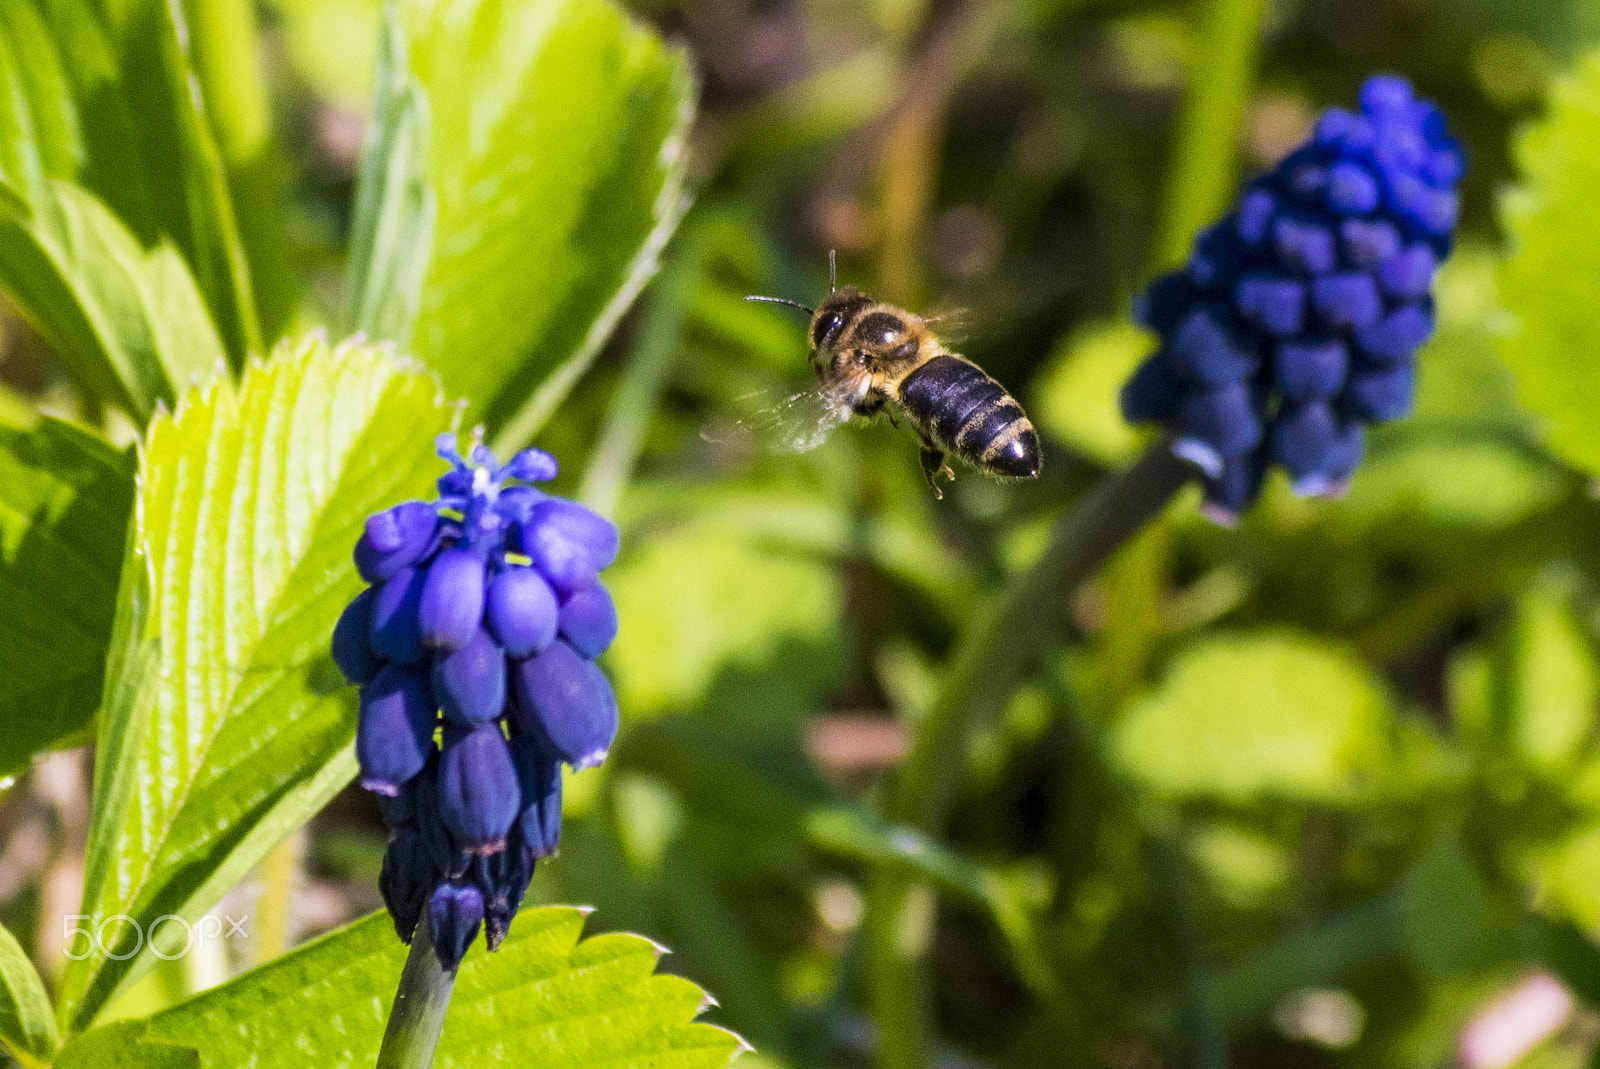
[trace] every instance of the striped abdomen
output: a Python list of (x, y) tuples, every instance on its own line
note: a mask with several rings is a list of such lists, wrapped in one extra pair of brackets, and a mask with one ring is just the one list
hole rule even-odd
[(1039, 443), (1035, 431), (1018, 403), (994, 380), (972, 362), (951, 354), (933, 357), (904, 378), (899, 385), (899, 398), (907, 413), (935, 445), (983, 471), (1012, 478), (1031, 478), (1038, 474), (1040, 463)]

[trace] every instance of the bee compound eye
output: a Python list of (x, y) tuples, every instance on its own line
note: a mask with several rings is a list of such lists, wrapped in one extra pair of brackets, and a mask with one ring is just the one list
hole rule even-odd
[(815, 346), (822, 347), (837, 334), (843, 324), (843, 317), (837, 313), (830, 312), (822, 315), (818, 319), (814, 328), (813, 341)]

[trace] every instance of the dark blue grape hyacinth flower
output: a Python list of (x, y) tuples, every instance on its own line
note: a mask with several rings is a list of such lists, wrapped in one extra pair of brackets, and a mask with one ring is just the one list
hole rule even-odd
[(357, 569), (370, 586), (349, 604), (333, 632), (333, 657), (348, 681), (362, 687), (356, 746), (362, 786), (376, 794), (390, 833), (379, 885), (403, 942), (425, 921), (442, 967), (453, 970), (482, 927), (491, 951), (503, 940), (539, 859), (555, 851), (560, 832), (562, 763), (579, 770), (602, 762), (617, 731), (618, 711), (612, 688), (592, 660), (609, 647), (617, 632), (616, 610), (598, 575), (618, 554), (618, 531), (609, 521), (574, 502), (550, 496), (526, 483), (549, 481), (557, 473), (555, 458), (537, 449), (520, 452), (504, 466), (480, 443), (463, 459), (451, 434), (436, 443), (452, 469), (438, 480), (437, 502), (407, 501), (370, 517), (354, 551)]
[(1409, 415), (1415, 388), (1414, 354), (1434, 331), (1432, 284), (1436, 268), (1450, 253), (1466, 159), (1439, 110), (1397, 76), (1379, 74), (1362, 86), (1360, 115), (1336, 107), (1322, 115), (1312, 138), (1248, 187), (1228, 216), (1198, 236), (1186, 267), (1156, 279), (1138, 304), (1139, 319), (1160, 335), (1160, 347), (1123, 386), (1122, 409), (1128, 421), (1160, 423), (1174, 433), (1174, 450), (1204, 472), (1208, 515), (1226, 524), (1255, 501), (1269, 465), (1282, 466), (1300, 495), (1340, 494), (1363, 454), (1363, 426)]

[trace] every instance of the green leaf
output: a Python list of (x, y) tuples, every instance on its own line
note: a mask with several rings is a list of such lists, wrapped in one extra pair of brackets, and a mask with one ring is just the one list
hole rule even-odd
[(1352, 482), (1350, 493), (1339, 511), (1359, 528), (1356, 536), (1377, 544), (1434, 554), (1466, 537), (1480, 536), (1524, 520), (1559, 501), (1567, 486), (1560, 467), (1532, 449), (1481, 436), (1413, 433), (1388, 448), (1375, 449)]
[[(833, 677), (839, 657), (826, 654), (839, 648), (842, 594), (836, 574), (821, 559), (778, 551), (710, 524), (698, 525), (649, 542), (631, 552), (606, 573), (623, 625), (610, 655), (621, 705), (633, 717), (692, 707), (704, 701), (716, 683), (775, 671), (802, 693), (816, 693)], [(793, 716), (796, 703), (765, 702)], [(747, 712), (753, 695), (746, 689), (740, 703)], [(796, 658), (796, 649), (812, 651)]]
[(1600, 824), (1591, 822), (1578, 826), (1552, 843), (1535, 843), (1525, 860), (1528, 877), (1538, 890), (1538, 900), (1542, 909), (1551, 914), (1567, 917), (1591, 929), (1600, 922), (1600, 888), (1595, 879), (1595, 873), (1600, 870)]
[(171, 6), (162, 0), (12, 0), (0, 14), (0, 179), (37, 208), (50, 201), (49, 180), (73, 179), (100, 197), (144, 248), (170, 242), (186, 262), (231, 354), (238, 358), (261, 343), (246, 266), (218, 153), (199, 110)]
[(1569, 920), (1548, 918), (1535, 915), (1532, 919), (1538, 956), (1584, 1004), (1591, 1008), (1600, 1007), (1600, 950), (1584, 931)]
[(225, 352), (191, 275), (175, 248), (165, 241), (147, 250), (96, 197), (66, 181), (49, 181), (38, 192), (38, 199), (31, 207), (0, 186), (0, 284), (85, 385), (98, 396), (123, 408), (141, 422), (151, 416), (158, 402), (172, 403), (185, 386), (212, 374)]
[(53, 1064), (53, 1069), (200, 1069), (199, 1053), (191, 1047), (163, 1043), (145, 1038), (147, 1022), (142, 1020), (125, 1020), (95, 1029), (72, 1038)]
[(416, 315), (429, 255), (438, 200), (426, 176), (427, 97), (408, 67), (404, 34), (391, 4), (383, 21), (373, 148), (364, 155), (355, 205), (349, 266), (350, 292), (347, 316), (349, 328), (375, 338), (409, 339)]
[(134, 490), (132, 460), (92, 434), (48, 418), (31, 432), (0, 426), (0, 600), (8, 609), (0, 618), (0, 677), (7, 681), (0, 693), (0, 722), (8, 725), (0, 742), (0, 777), (24, 769), (34, 754), (86, 732), (101, 698), (104, 672)]
[(261, 348), (260, 330), (250, 294), (249, 275), (219, 154), (202, 115), (173, 13), (175, 5), (157, 0), (27, 0), (42, 11), (71, 83), (84, 145), (84, 157), (75, 178), (105, 202), (145, 248), (169, 239), (186, 260), (236, 366), (248, 350)]
[(40, 977), (22, 948), (8, 930), (0, 926), (0, 989), (0, 1040), (10, 1054), (25, 1066), (39, 1066), (48, 1064), (60, 1043), (47, 995)]
[[(114, 923), (93, 954), (69, 963), (60, 987), (58, 1015), (78, 1028), (90, 1023), (116, 989), (153, 960), (151, 946), (136, 947), (139, 928), (167, 912), (193, 921), (270, 849), (353, 777), (354, 693), (340, 681), (326, 648), (336, 617), (360, 586), (349, 556), (365, 517), (378, 508), (425, 492), (437, 469), (431, 437), (449, 421), (434, 379), (400, 371), (385, 350), (349, 344), (334, 348), (317, 335), (250, 368), (238, 388), (220, 381), (183, 399), (175, 416), (163, 415), (149, 428), (141, 459), (137, 521), (123, 573), (99, 738), (83, 912), (95, 924), (124, 913), (141, 925)], [(166, 925), (159, 930), (176, 941), (182, 926)]]
[(84, 153), (76, 106), (61, 57), (50, 37), (50, 29), (30, 1), (0, 5), (0, 180), (32, 199), (49, 178), (70, 178), (76, 174)]
[[(523, 443), (535, 433), (584, 371), (628, 304), (658, 266), (659, 253), (682, 211), (683, 141), (692, 110), (692, 81), (686, 60), (605, 0), (445, 0), (402, 6), (410, 72), (427, 97), (426, 177), (438, 201), (431, 248), (403, 240), (374, 251), (397, 257), (428, 256), (411, 346), (442, 374), (449, 391), (472, 399), (468, 417), (500, 430), (499, 448)], [(406, 278), (415, 267), (367, 261), (357, 266), (364, 277)], [(363, 168), (368, 184), (411, 168), (404, 160)], [(378, 145), (383, 152), (411, 152), (414, 136), (409, 132)], [(389, 186), (391, 195), (411, 196), (404, 181)]]
[(1584, 755), (1594, 727), (1594, 710), (1600, 702), (1600, 670), (1584, 627), (1575, 619), (1564, 597), (1548, 587), (1536, 587), (1523, 597), (1502, 642), (1502, 663), (1498, 711), (1506, 747), (1530, 768), (1562, 781), (1569, 778), (1576, 761)]
[(635, 726), (623, 734), (612, 757), (618, 771), (644, 772), (669, 786), (705, 818), (735, 827), (749, 842), (764, 836), (782, 842), (802, 841), (825, 853), (926, 882), (985, 913), (1003, 936), (1019, 974), (1041, 997), (1056, 994), (1054, 977), (1040, 950), (1043, 942), (1019, 881), (960, 854), (909, 826), (888, 823), (858, 804), (837, 801), (799, 755), (787, 763), (767, 738), (754, 745), (733, 735), (724, 725), (712, 726), (706, 718), (664, 717)]
[[(1308, 988), (1329, 988), (1347, 983), (1366, 964), (1390, 956), (1400, 943), (1400, 913), (1397, 895), (1389, 895), (1350, 907), (1307, 926), (1285, 931), (1273, 942), (1245, 952), (1211, 978), (1211, 1003), (1230, 1028), (1245, 1028), (1267, 1024), (1288, 994)], [(1169, 995), (1158, 998), (1142, 1016), (1152, 1028), (1171, 1034), (1181, 1025), (1183, 1011), (1179, 1000)]]
[(1369, 669), (1349, 653), (1320, 641), (1286, 632), (1261, 632), (1215, 638), (1181, 653), (1158, 688), (1133, 704), (1110, 739), (1111, 759), (1119, 771), (1159, 797), (1212, 796), (1244, 804), (1275, 798), (1340, 803), (1358, 800), (1393, 758), (1393, 714), (1387, 697)]
[(1123, 420), (1120, 407), (1120, 388), (1140, 362), (1154, 350), (1150, 333), (1130, 322), (1119, 320), (1097, 325), (1068, 339), (1034, 387), (1031, 411), (1041, 429), (1099, 463), (1114, 467), (1131, 461), (1139, 449), (1141, 434)]
[[(490, 956), (477, 944), (460, 967), (434, 1066), (438, 1069), (478, 1069), (490, 1065), (535, 1065), (548, 1069), (586, 1066), (721, 1069), (743, 1048), (742, 1040), (725, 1030), (693, 1020), (709, 1001), (697, 986), (679, 977), (653, 974), (662, 948), (636, 935), (602, 935), (579, 942), (584, 912), (570, 907), (548, 907), (520, 912), (500, 949)], [(291, 1050), (294, 1064), (339, 1069), (370, 1066), (374, 1062), (405, 953), (386, 914), (376, 914), (152, 1018), (136, 1045), (173, 1044), (196, 1048), (202, 1069), (282, 1064)]]
[(1402, 883), (1400, 906), (1400, 932), (1410, 955), (1430, 977), (1441, 978), (1481, 976), (1514, 960), (1518, 950), (1514, 917), (1506, 905), (1495, 899), (1463, 846), (1457, 833), (1441, 834), (1419, 858)]
[(1600, 348), (1600, 323), (1591, 312), (1600, 300), (1600, 224), (1593, 211), (1594, 190), (1600, 183), (1600, 54), (1590, 54), (1571, 77), (1553, 87), (1548, 117), (1523, 138), (1517, 154), (1525, 184), (1503, 200), (1503, 214), (1514, 248), (1501, 270), (1502, 299), (1514, 317), (1514, 328), (1503, 336), (1499, 352), (1516, 374), (1523, 403), (1543, 417), (1550, 447), (1567, 461), (1591, 474), (1600, 473), (1600, 377), (1592, 373), (1593, 354)]

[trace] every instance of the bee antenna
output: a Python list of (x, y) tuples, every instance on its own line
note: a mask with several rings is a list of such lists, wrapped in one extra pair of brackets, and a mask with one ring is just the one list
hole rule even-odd
[(794, 301), (775, 297), (751, 295), (743, 298), (748, 301), (771, 303), (794, 307), (810, 315), (814, 314), (814, 309)]
[(830, 249), (829, 263), (830, 267), (830, 297), (836, 290), (836, 250)]

